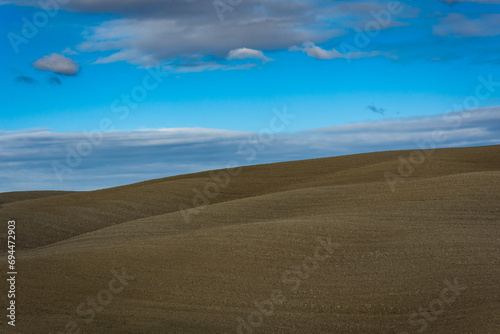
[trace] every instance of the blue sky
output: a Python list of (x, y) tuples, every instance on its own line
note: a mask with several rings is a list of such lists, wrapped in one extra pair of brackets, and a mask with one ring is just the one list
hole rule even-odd
[[(301, 133), (321, 128), (347, 125), (404, 121), (417, 117), (428, 119), (462, 108), (463, 100), (474, 94), (481, 77), (500, 83), (500, 0), (401, 1), (253, 1), (211, 1), (111, 0), (93, 1), (79, 0), (63, 1), (1, 0), (0, 5), (1, 38), (0, 71), (2, 107), (0, 114), (0, 138), (4, 138), (4, 152), (13, 152), (9, 137), (31, 141), (34, 132), (57, 137), (62, 148), (74, 142), (71, 138), (98, 128), (102, 120), (110, 120), (115, 134), (124, 141), (127, 133), (133, 137), (140, 131), (154, 137), (159, 129), (218, 129), (211, 140), (228, 131), (240, 134), (255, 134), (267, 127), (275, 109), (286, 108), (297, 117), (284, 130), (299, 139)], [(1, 156), (5, 182), (0, 191), (23, 189), (97, 189), (104, 184), (84, 178), (87, 159), (72, 169), (75, 181), (60, 180), (50, 173), (50, 162), (64, 160), (64, 150), (51, 157), (47, 168), (27, 166), (24, 153), (33, 151), (32, 147), (17, 147), (22, 153)], [(192, 147), (191, 159), (188, 167), (172, 166), (172, 162), (164, 161), (149, 173), (127, 177), (125, 173), (107, 186), (223, 166), (224, 157), (207, 157)], [(383, 149), (409, 148), (396, 141), (375, 147), (365, 146), (345, 150), (319, 151), (303, 146), (303, 151), (255, 160), (251, 163), (305, 158)], [(500, 106), (500, 94), (495, 90), (471, 107), (482, 108)], [(20, 186), (16, 175), (8, 172), (10, 168), (24, 170), (42, 180)], [(476, 138), (461, 145), (476, 145), (493, 143), (489, 132), (482, 141)], [(47, 147), (41, 146), (31, 160), (44, 161)], [(161, 73), (160, 82), (150, 81), (152, 73)], [(140, 163), (146, 165), (155, 159), (144, 155)], [(178, 136), (192, 136), (193, 132), (176, 132)], [(144, 80), (155, 88), (144, 90)], [(496, 121), (497, 109), (488, 109)], [(106, 161), (107, 166), (113, 166), (118, 160)], [(123, 98), (130, 95), (128, 105)], [(120, 110), (128, 109), (126, 117)], [(459, 145), (451, 141), (448, 146)]]

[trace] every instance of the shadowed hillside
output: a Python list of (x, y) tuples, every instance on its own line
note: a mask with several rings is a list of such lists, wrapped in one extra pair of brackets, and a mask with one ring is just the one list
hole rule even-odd
[(26, 191), (22, 192), (21, 190), (17, 192), (10, 192), (0, 193), (0, 205), (13, 202), (20, 201), (28, 200), (45, 197), (55, 196), (69, 194), (74, 192), (66, 191)]

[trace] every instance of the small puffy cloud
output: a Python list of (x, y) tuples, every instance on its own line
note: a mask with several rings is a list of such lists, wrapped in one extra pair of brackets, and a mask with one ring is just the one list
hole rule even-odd
[(33, 63), (33, 66), (38, 69), (52, 72), (65, 75), (76, 75), (79, 71), (79, 66), (71, 59), (60, 54), (54, 53), (43, 57), (37, 60)]
[(258, 59), (262, 60), (264, 62), (273, 61), (274, 59), (269, 58), (264, 55), (262, 51), (253, 49), (245, 48), (237, 48), (239, 49), (234, 49), (229, 52), (227, 58), (228, 60), (239, 59), (245, 59), (249, 58)]
[(382, 53), (379, 51), (371, 51), (365, 52), (361, 51), (357, 52), (349, 52), (344, 54), (334, 49), (326, 50), (318, 46), (311, 42), (303, 43), (301, 47), (297, 46), (293, 46), (289, 48), (289, 51), (300, 51), (307, 54), (309, 56), (317, 59), (321, 59), (325, 60), (341, 58), (350, 59), (356, 59), (372, 57), (380, 55)]
[(14, 79), (15, 82), (27, 84), (37, 84), (38, 82), (37, 80), (31, 77), (26, 76), (22, 75), (18, 76)]

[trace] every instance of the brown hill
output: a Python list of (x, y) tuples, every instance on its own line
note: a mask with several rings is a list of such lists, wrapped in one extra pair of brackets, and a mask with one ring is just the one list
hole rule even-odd
[[(413, 151), (385, 152), (245, 167), (215, 186), (213, 175), (230, 175), (230, 171), (207, 172), (173, 177), (91, 192), (82, 192), (4, 203), (0, 211), (4, 232), (8, 219), (15, 219), (17, 236), (18, 285), (16, 333), (176, 333), (396, 333), (500, 333), (500, 154), (500, 146), (435, 150), (419, 164)], [(117, 282), (107, 285), (122, 269), (136, 277), (120, 290)], [(193, 207), (193, 200), (208, 204), (190, 211), (179, 209)], [(398, 179), (392, 190), (386, 177)], [(411, 165), (402, 166), (401, 157)], [(6, 293), (2, 293), (2, 303), (6, 302)]]

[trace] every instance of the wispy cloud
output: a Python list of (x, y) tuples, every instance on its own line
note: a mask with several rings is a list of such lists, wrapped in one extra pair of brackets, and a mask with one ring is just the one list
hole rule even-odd
[(14, 80), (15, 82), (27, 84), (37, 84), (38, 82), (39, 81), (31, 77), (23, 75), (19, 75), (21, 76), (17, 76)]
[(500, 14), (483, 14), (476, 18), (470, 18), (463, 14), (456, 13), (452, 13), (440, 19), (438, 24), (433, 27), (433, 34), (440, 36), (446, 36), (451, 35), (460, 37), (496, 36), (500, 34)]
[(383, 115), (384, 115), (385, 111), (385, 109), (377, 107), (373, 104), (372, 104), (367, 107), (367, 108), (373, 112), (376, 113)]
[(61, 54), (68, 55), (78, 55), (79, 53), (75, 51), (68, 47), (64, 49), (61, 53)]
[(431, 140), (434, 131), (439, 129), (444, 140), (436, 146), (444, 147), (500, 144), (500, 106), (468, 111), (468, 117), (459, 117), (460, 113), (425, 117), (404, 118), (374, 122), (337, 126), (292, 133), (275, 134), (274, 139), (266, 145), (264, 150), (258, 151), (257, 158), (249, 161), (246, 156), (238, 153), (242, 147), (254, 148), (259, 146), (258, 133), (223, 130), (192, 128), (115, 131), (103, 133), (102, 141), (60, 184), (52, 168), (53, 161), (64, 163), (81, 142), (89, 142), (90, 134), (68, 133), (58, 133), (45, 130), (15, 131), (0, 131), (0, 191), (39, 189), (94, 189), (172, 175), (226, 167), (227, 161), (236, 160), (242, 165), (321, 157), (373, 151), (417, 148), (417, 142)]
[(49, 84), (56, 85), (62, 85), (62, 83), (61, 79), (54, 75), (50, 75), (47, 77), (47, 81)]
[(225, 71), (236, 70), (241, 70), (250, 69), (256, 67), (257, 65), (252, 63), (235, 65), (218, 63), (214, 61), (198, 61), (194, 62), (181, 62), (171, 65), (166, 65), (164, 68), (168, 71), (175, 73), (190, 73), (209, 72), (219, 70)]
[(482, 4), (500, 4), (500, 0), (440, 0), (447, 3), (451, 5), (457, 3), (463, 3), (468, 2)]
[(373, 57), (383, 54), (379, 51), (359, 51), (355, 52), (341, 53), (335, 49), (326, 50), (318, 46), (311, 42), (306, 42), (299, 46), (293, 46), (288, 49), (291, 51), (300, 51), (304, 53), (313, 58), (326, 60), (342, 58), (357, 59)]

